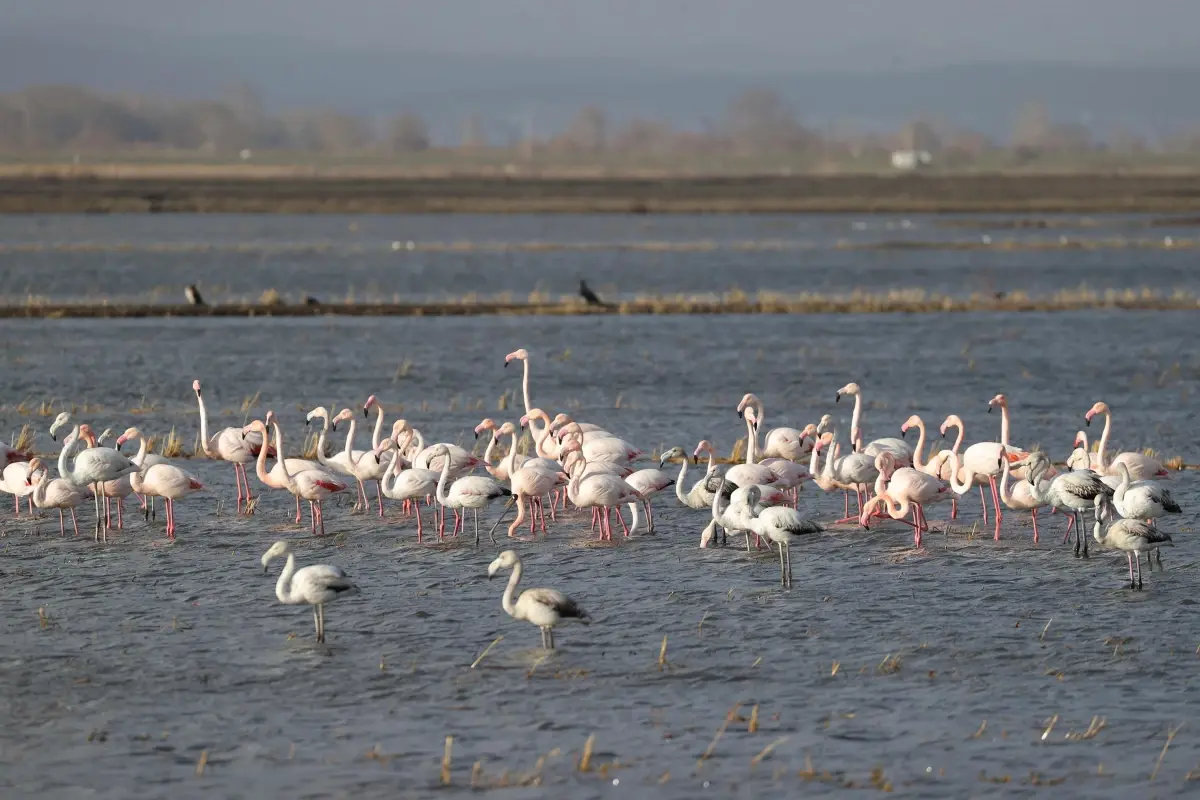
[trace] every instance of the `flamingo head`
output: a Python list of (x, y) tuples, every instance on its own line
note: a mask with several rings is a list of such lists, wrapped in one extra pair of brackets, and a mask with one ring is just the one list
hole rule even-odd
[(325, 407), (319, 406), (307, 413), (305, 421), (306, 426), (310, 424), (313, 419), (319, 417), (325, 420), (329, 420), (329, 412)]
[(80, 437), (87, 440), (90, 447), (96, 447), (96, 436), (89, 424), (85, 423), (80, 426)]
[(540, 408), (535, 408), (529, 410), (525, 416), (530, 420), (537, 419), (548, 425), (549, 425), (551, 421), (549, 416), (545, 411)]
[(519, 557), (515, 551), (511, 550), (506, 550), (499, 555), (488, 567), (488, 573), (489, 579), (502, 569), (510, 569), (521, 563)]
[(366, 401), (363, 406), (363, 413), (364, 417), (367, 417), (371, 408), (379, 405), (377, 398), (373, 393)]
[(569, 415), (560, 412), (560, 413), (556, 415), (550, 424), (549, 429), (552, 433), (562, 426), (573, 422), (573, 420)]
[(242, 428), (242, 432), (243, 436), (249, 433), (256, 431), (262, 434), (266, 439), (267, 433), (267, 423), (262, 420), (252, 420), (247, 425)]
[(201, 382), (197, 379), (192, 382), (192, 388), (196, 395), (199, 396), (201, 395)]
[(894, 472), (896, 467), (896, 462), (895, 457), (890, 451), (882, 451), (876, 457), (874, 463), (876, 469), (880, 474), (884, 476), (885, 480), (889, 479)]
[(283, 541), (276, 541), (262, 556), (260, 560), (261, 562), (264, 575), (267, 571), (269, 562), (275, 558), (284, 556), (288, 551), (287, 543)]
[(349, 421), (354, 419), (354, 412), (348, 408), (339, 412), (331, 421), (331, 430), (337, 431), (337, 423), (341, 421)]
[(496, 423), (490, 418), (484, 418), (474, 429), (475, 439), (478, 439), (482, 432), (490, 430), (495, 432), (496, 428)]
[(761, 406), (761, 401), (752, 393), (746, 393), (741, 400), (737, 407), (737, 413), (740, 418), (743, 414), (743, 411), (748, 407), (757, 406)]
[(1087, 445), (1087, 437), (1085, 431), (1078, 431), (1075, 436), (1073, 443), (1073, 447), (1083, 447), (1086, 451)]
[(519, 360), (526, 361), (528, 358), (528, 354), (527, 349), (521, 348), (506, 355), (505, 360), (505, 367), (507, 367), (510, 362), (514, 360)]
[(1085, 424), (1090, 426), (1090, 422), (1094, 416), (1101, 414), (1109, 414), (1110, 410), (1107, 404), (1103, 402), (1096, 402), (1085, 415)]
[(852, 396), (857, 396), (860, 392), (860, 386), (856, 383), (849, 383), (840, 389), (839, 389), (835, 397), (835, 402), (838, 402), (843, 395)]
[(398, 448), (398, 444), (394, 439), (389, 437), (382, 440), (378, 446), (374, 448), (374, 453), (377, 457), (384, 452), (390, 449)]
[(673, 458), (683, 457), (686, 459), (685, 451), (679, 447), (673, 447), (661, 455), (660, 460), (660, 468), (669, 460)]
[(58, 429), (70, 423), (71, 419), (69, 412), (64, 411), (57, 415), (49, 430), (52, 440), (58, 441), (56, 433)]
[(137, 438), (141, 435), (139, 430), (135, 427), (131, 427), (126, 429), (124, 433), (116, 439), (116, 448), (119, 452), (123, 443), (129, 440)]
[(701, 440), (698, 444), (693, 454), (693, 462), (698, 464), (700, 455), (705, 452), (712, 454), (715, 452), (712, 444), (709, 440)]
[(951, 427), (959, 427), (961, 429), (963, 424), (960, 417), (952, 414), (947, 417), (940, 427), (941, 436), (944, 438), (948, 429)]
[(515, 434), (517, 429), (511, 421), (507, 421), (494, 431), (496, 437)]
[(1003, 394), (998, 394), (990, 400), (988, 404), (988, 413), (990, 414), (994, 407), (999, 407), (1005, 410), (1008, 406), (1008, 402), (1006, 396)]
[(757, 432), (759, 424), (758, 415), (753, 406), (748, 406), (743, 410), (742, 415), (746, 421), (750, 423), (753, 429)]
[(901, 430), (902, 438), (906, 435), (908, 429), (912, 427), (919, 427), (922, 423), (921, 418), (917, 415), (911, 415), (903, 424), (900, 429)]

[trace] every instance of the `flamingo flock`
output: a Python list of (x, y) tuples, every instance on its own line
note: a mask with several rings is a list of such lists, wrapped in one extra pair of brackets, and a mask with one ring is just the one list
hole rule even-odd
[[(1039, 512), (1061, 512), (1067, 519), (1064, 543), (1075, 533), (1074, 555), (1089, 557), (1084, 515), (1092, 512), (1094, 542), (1127, 553), (1131, 588), (1141, 589), (1141, 553), (1162, 567), (1160, 548), (1171, 545), (1171, 535), (1158, 529), (1157, 519), (1182, 512), (1161, 480), (1170, 476), (1161, 460), (1136, 452), (1109, 453), (1114, 412), (1100, 401), (1084, 413), (1085, 428), (1099, 415), (1105, 422), (1096, 453), (1089, 450), (1085, 431), (1077, 432), (1074, 450), (1061, 472), (1043, 451), (1011, 444), (1009, 402), (999, 393), (986, 406), (1001, 414), (998, 438), (966, 444), (963, 418), (949, 413), (937, 429), (943, 439), (954, 430), (952, 446), (936, 448), (924, 419), (913, 414), (894, 430), (901, 435), (867, 439), (863, 387), (850, 382), (836, 392), (833, 400), (854, 399), (846, 437), (831, 413), (806, 426), (766, 429), (765, 403), (752, 392), (731, 404), (745, 433), (744, 458), (723, 466), (708, 438), (691, 448), (672, 446), (656, 458), (625, 437), (562, 412), (554, 416), (531, 402), (529, 352), (520, 348), (504, 357), (504, 366), (521, 362), (523, 414), (516, 420), (483, 419), (474, 429), (475, 438), (488, 437), (482, 457), (451, 442), (430, 442), (405, 418), (386, 426), (386, 412), (375, 395), (334, 415), (322, 405), (307, 411), (305, 425), (319, 424), (314, 458), (288, 456), (282, 423), (276, 413), (211, 432), (200, 380), (191, 383), (199, 411), (199, 454), (234, 467), (237, 515), (255, 515), (266, 491), (285, 491), (294, 497), (296, 524), (302, 524), (301, 501), (308, 501), (310, 535), (326, 535), (325, 504), (354, 489), (356, 512), (386, 520), (385, 498), (400, 505), (400, 517), (414, 519), (418, 543), (433, 529), (439, 541), (459, 536), (471, 511), (474, 543), (480, 543), (480, 514), (498, 502), (504, 506), (488, 533), (491, 539), (512, 508), (517, 510), (506, 536), (522, 542), (553, 534), (564, 512), (589, 511), (592, 530), (602, 542), (614, 541), (614, 513), (624, 538), (656, 532), (654, 501), (672, 487), (680, 506), (704, 513), (700, 548), (727, 543), (729, 534), (744, 536), (746, 549), (771, 548), (779, 554), (781, 587), (792, 586), (791, 549), (844, 522), (869, 529), (894, 520), (912, 528), (916, 549), (933, 528), (928, 510), (949, 503), (948, 521), (959, 517), (960, 500), (978, 487), (982, 521), (999, 541), (1005, 512), (1031, 515), (1033, 543), (1040, 542)], [(57, 458), (57, 477), (50, 473), (55, 460), (4, 449), (0, 490), (13, 495), (15, 515), (22, 507), (58, 511), (62, 536), (68, 514), (78, 536), (77, 509), (90, 500), (95, 510), (95, 540), (106, 542), (112, 530), (124, 529), (123, 503), (133, 493), (150, 516), (156, 497), (165, 501), (167, 538), (177, 538), (176, 502), (207, 489), (194, 473), (175, 460), (150, 453), (146, 436), (135, 426), (124, 431), (108, 449), (92, 428), (63, 412), (50, 428), (51, 438), (70, 425)], [(506, 551), (488, 571), (513, 570), (503, 604), (508, 614), (538, 625), (549, 648), (557, 620), (585, 616), (574, 602), (551, 590), (530, 590), (514, 598), (522, 567), (514, 551)], [(296, 569), (291, 555), (276, 592), (282, 603), (311, 603), (319, 642), (324, 639), (323, 604), (355, 587), (336, 567)], [(809, 482), (822, 491), (843, 493), (843, 517), (823, 522), (801, 510), (802, 491)], [(359, 410), (366, 421), (375, 416), (369, 444), (356, 442)], [(329, 439), (345, 424), (345, 441), (331, 452)], [(277, 542), (262, 562), (286, 554), (286, 545)], [(247, 466), (253, 465), (260, 491), (253, 490)], [(122, 452), (122, 447), (137, 440), (137, 453)], [(522, 453), (523, 435), (530, 436), (531, 450)], [(692, 479), (688, 471), (708, 461)], [(446, 510), (455, 518), (447, 533)], [(374, 483), (374, 509), (367, 486)], [(628, 525), (620, 507), (630, 508)]]

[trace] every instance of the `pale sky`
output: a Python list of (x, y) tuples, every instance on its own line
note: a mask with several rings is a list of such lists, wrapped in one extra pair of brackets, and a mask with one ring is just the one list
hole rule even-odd
[(141, 31), (200, 36), (233, 34), (312, 39), (347, 48), (388, 48), (497, 55), (610, 57), (667, 65), (686, 73), (713, 69), (841, 69), (864, 65), (922, 66), (981, 60), (1065, 60), (1081, 62), (1186, 61), (1200, 58), (1193, 50), (1200, 27), (1200, 0), (31, 0), (0, 0), (0, 17), (7, 27), (113, 25)]

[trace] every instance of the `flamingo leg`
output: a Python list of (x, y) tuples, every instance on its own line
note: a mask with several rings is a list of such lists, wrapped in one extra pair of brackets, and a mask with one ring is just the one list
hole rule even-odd
[(358, 495), (358, 504), (356, 507), (365, 511), (369, 510), (369, 501), (367, 497), (364, 482), (360, 479), (356, 479), (359, 492)]
[(235, 473), (235, 482), (237, 490), (236, 513), (241, 514), (242, 508), (243, 497), (240, 465), (234, 461), (232, 465)]
[(995, 508), (995, 530), (994, 539), (998, 541), (1000, 538), (1000, 529), (1003, 517), (1001, 509), (997, 483), (995, 477), (991, 476), (989, 479), (994, 508)]
[(1135, 589), (1132, 553), (1127, 552), (1127, 561), (1129, 569), (1129, 585), (1131, 590)]
[(988, 520), (988, 516), (985, 495), (982, 484), (980, 484), (979, 489), (981, 501), (982, 517), (983, 524), (987, 524)]
[(616, 508), (616, 515), (622, 526), (624, 533), (624, 537), (629, 537), (630, 533), (628, 528), (625, 523), (622, 515), (619, 508)]
[(95, 529), (95, 540), (99, 542), (101, 533), (102, 525), (100, 510), (100, 486), (97, 482), (93, 487), (94, 491), (95, 511), (96, 516)]
[(316, 511), (314, 502), (310, 500), (310, 535), (317, 536), (316, 519)]
[(64, 514), (62, 509), (60, 507), (59, 511), (60, 519), (60, 537), (65, 537), (65, 529)]
[[(300, 505), (300, 498), (298, 494), (295, 497), (295, 507), (296, 511), (295, 518), (295, 523), (300, 524), (302, 520), (302, 517)], [(310, 502), (310, 517), (311, 515), (311, 500)]]
[(1032, 511), (1033, 539), (1034, 544), (1037, 544), (1039, 541), (1039, 533), (1037, 525), (1037, 510), (1035, 507)]
[(70, 511), (72, 519), (75, 536), (79, 536), (79, 532), (74, 508), (72, 507)]
[(958, 508), (957, 499), (955, 496), (951, 501), (951, 519), (957, 519), (958, 513)]
[(417, 535), (418, 543), (421, 543), (423, 535), (422, 526), (421, 514), (420, 513), (419, 506), (416, 507), (417, 527)]
[(1073, 514), (1068, 515), (1068, 522), (1066, 528), (1066, 532), (1064, 536), (1063, 543), (1065, 544), (1069, 540), (1071, 532), (1073, 528), (1075, 520)]
[(384, 509), (382, 491), (381, 487), (382, 485), (381, 481), (376, 481), (377, 487), (378, 515), (380, 519), (384, 519)]
[[(1140, 591), (1143, 589), (1143, 585), (1141, 571), (1141, 566), (1140, 555), (1137, 559), (1137, 590)], [(1147, 553), (1147, 558), (1149, 561), (1149, 553)]]

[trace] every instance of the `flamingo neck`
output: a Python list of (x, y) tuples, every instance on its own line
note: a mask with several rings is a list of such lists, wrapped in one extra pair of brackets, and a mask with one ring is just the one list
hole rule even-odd
[(746, 419), (747, 434), (746, 464), (753, 465), (757, 463), (757, 431), (756, 426)]
[(284, 603), (288, 603), (292, 602), (292, 588), (291, 581), (296, 570), (295, 555), (289, 552), (285, 566), (276, 583), (276, 594), (279, 601)]
[(1111, 429), (1111, 419), (1112, 421), (1111, 411), (1105, 411), (1105, 423), (1098, 448), (1098, 461), (1099, 471), (1102, 472), (1107, 469), (1107, 462), (1106, 455), (1108, 442)]
[(956, 442), (955, 449), (952, 450), (948, 459), (951, 465), (951, 473), (949, 481), (952, 491), (957, 495), (964, 495), (969, 491), (972, 485), (972, 480), (968, 480), (964, 482), (960, 482), (960, 475), (962, 470), (960, 457), (957, 451), (958, 443)]
[[(450, 456), (448, 452), (443, 456), (443, 465), (439, 479), (435, 490), (436, 498), (440, 504), (444, 506), (448, 504), (448, 499), (446, 491), (446, 482), (448, 478), (450, 467)], [(433, 455), (430, 459), (432, 462)]]
[(510, 447), (509, 451), (504, 460), (508, 473), (510, 477), (516, 470), (516, 461), (518, 442), (518, 436), (515, 430), (511, 433)]
[(207, 415), (205, 403), (201, 393), (196, 393), (199, 409), (201, 445), (203, 451), (208, 458), (218, 458), (219, 455), (209, 438)]
[(1009, 446), (1010, 424), (1009, 410), (1006, 403), (1001, 406), (1001, 426), (1000, 443), (1007, 448)]
[(76, 454), (83, 446), (80, 434), (80, 427), (77, 423), (69, 437), (71, 440), (69, 444), (65, 443), (60, 453), (58, 461), (58, 469), (61, 477), (66, 477), (74, 472)]
[(1010, 489), (1009, 481), (1010, 477), (1010, 466), (1008, 458), (1004, 458), (1002, 466), (1002, 473), (999, 488), (1000, 499), (1007, 504), (1011, 503), (1014, 498), (1013, 494)]
[(926, 427), (922, 420), (918, 417), (917, 427), (919, 432), (918, 440), (914, 451), (913, 460), (913, 464), (914, 468), (923, 471), (927, 464), (924, 459), (922, 452), (926, 443)]
[[(290, 489), (294, 486), (293, 476), (289, 473), (286, 461), (282, 438), (281, 427), (277, 421), (272, 423), (274, 428), (274, 432), (277, 456), (277, 462), (284, 479), (284, 488)], [(266, 450), (264, 440), (264, 446), (260, 452), (260, 463), (265, 469), (265, 458), (262, 458), (261, 452)]]
[(352, 451), (352, 444), (356, 429), (356, 420), (352, 417), (349, 421), (349, 428), (348, 430), (344, 449), (344, 453), (349, 464), (353, 464)]
[(676, 482), (675, 491), (677, 497), (683, 505), (688, 505), (686, 498), (684, 487), (688, 468), (688, 459), (685, 453), (683, 460)]
[(373, 450), (379, 446), (382, 440), (382, 435), (384, 424), (384, 412), (381, 405), (376, 404), (377, 415), (375, 424), (372, 435), (372, 448)]
[(862, 401), (861, 396), (861, 391), (855, 393), (855, 397), (854, 406), (852, 414), (850, 435), (851, 445), (855, 453), (862, 447), (861, 440), (862, 436), (860, 428), (861, 410)]
[(511, 616), (515, 616), (515, 604), (514, 599), (517, 586), (522, 578), (523, 566), (519, 560), (513, 567), (509, 580), (502, 597), (502, 609)]
[(147, 437), (139, 435), (139, 448), (133, 460), (136, 464), (140, 466), (143, 464), (148, 453), (148, 446)]

